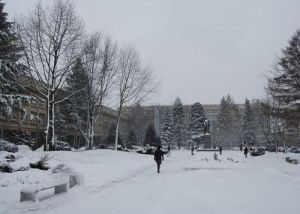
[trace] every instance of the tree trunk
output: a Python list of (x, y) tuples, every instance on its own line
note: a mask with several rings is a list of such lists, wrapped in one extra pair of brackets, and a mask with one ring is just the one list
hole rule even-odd
[(116, 151), (118, 147), (118, 143), (119, 131), (119, 126), (121, 113), (119, 112), (118, 114), (116, 127), (115, 140), (115, 149)]

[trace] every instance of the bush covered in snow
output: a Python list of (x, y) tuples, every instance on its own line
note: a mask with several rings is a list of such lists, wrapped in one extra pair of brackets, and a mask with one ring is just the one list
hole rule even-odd
[(48, 155), (44, 155), (46, 156), (41, 157), (41, 159), (35, 163), (30, 163), (30, 167), (32, 168), (36, 168), (42, 170), (48, 170), (50, 168), (47, 164), (47, 162), (49, 159)]
[(53, 150), (56, 151), (71, 151), (71, 147), (68, 142), (60, 141), (55, 141), (55, 144), (53, 146)]
[(18, 147), (16, 145), (4, 140), (0, 139), (0, 151), (1, 151), (14, 152), (12, 153), (18, 152)]
[(8, 173), (12, 173), (13, 171), (12, 167), (7, 163), (3, 163), (5, 164), (0, 164), (0, 171)]

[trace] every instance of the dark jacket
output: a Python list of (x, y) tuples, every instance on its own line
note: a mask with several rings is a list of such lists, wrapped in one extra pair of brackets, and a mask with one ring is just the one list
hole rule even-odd
[(157, 149), (154, 154), (154, 159), (157, 163), (161, 164), (162, 160), (164, 160), (164, 156), (162, 150), (158, 149)]
[(248, 149), (249, 148), (245, 147), (244, 152), (244, 154), (247, 154), (248, 153)]

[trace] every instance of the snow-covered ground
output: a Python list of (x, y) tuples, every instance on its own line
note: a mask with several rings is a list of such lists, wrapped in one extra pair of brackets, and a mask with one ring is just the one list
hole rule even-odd
[[(225, 151), (218, 161), (214, 160), (212, 152), (198, 152), (195, 156), (191, 156), (189, 151), (181, 151), (173, 152), (171, 156), (166, 158), (162, 165), (160, 174), (156, 174), (156, 167), (152, 156), (106, 150), (96, 150), (92, 151), (72, 152), (49, 152), (50, 160), (49, 162), (53, 170), (58, 164), (66, 164), (61, 173), (53, 173), (52, 170), (44, 171), (33, 169), (24, 172), (6, 173), (0, 173), (0, 214), (34, 213), (51, 214), (64, 214), (68, 213), (77, 214), (103, 213), (108, 214), (114, 213), (129, 214), (151, 213), (162, 214), (223, 213), (248, 213), (279, 214), (300, 213), (300, 165), (295, 165), (284, 162), (284, 154), (267, 153), (265, 156), (244, 158), (240, 151)], [(84, 174), (85, 186), (72, 188), (69, 192), (56, 195), (52, 197), (48, 197), (51, 193), (46, 191), (40, 196), (42, 200), (36, 203), (32, 202), (19, 202), (20, 189), (37, 183), (46, 182), (55, 177), (62, 177), (72, 171)], [(41, 152), (24, 151), (17, 153), (18, 159), (12, 165), (16, 168), (37, 160), (45, 153)], [(300, 159), (300, 154), (287, 154), (295, 158)], [(0, 162), (6, 154), (0, 153)]]

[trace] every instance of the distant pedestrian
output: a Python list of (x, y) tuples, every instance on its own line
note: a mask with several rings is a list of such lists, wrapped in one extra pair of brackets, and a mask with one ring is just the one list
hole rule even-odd
[(244, 154), (247, 159), (248, 150), (248, 147), (246, 146), (244, 149)]
[(193, 156), (194, 155), (194, 151), (195, 149), (193, 145), (191, 147), (191, 155)]
[(158, 146), (154, 154), (154, 160), (156, 161), (157, 165), (157, 173), (160, 173), (160, 166), (162, 162), (163, 159), (164, 161), (164, 156), (162, 150), (161, 151), (161, 146)]
[(219, 146), (219, 152), (221, 156), (222, 154), (222, 146)]
[(241, 153), (243, 150), (243, 146), (244, 145), (240, 144), (240, 149)]
[(167, 148), (168, 152), (168, 155), (166, 156), (170, 156), (171, 152), (171, 147), (169, 143)]

